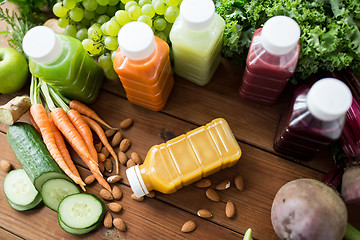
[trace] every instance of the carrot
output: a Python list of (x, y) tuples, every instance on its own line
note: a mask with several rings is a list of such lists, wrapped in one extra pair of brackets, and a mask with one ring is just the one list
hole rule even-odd
[(78, 101), (74, 100), (72, 100), (69, 104), (70, 108), (77, 110), (78, 112), (91, 118), (97, 121), (102, 124), (108, 128), (112, 129), (116, 129), (117, 128), (113, 128), (104, 121), (97, 115), (95, 111), (90, 108), (86, 105)]
[(38, 126), (35, 122), (30, 111), (29, 112), (29, 117), (32, 124), (37, 131), (41, 134), (40, 130)]
[(79, 133), (76, 129), (72, 124), (65, 111), (61, 108), (53, 108), (51, 114), (51, 118), (53, 119), (54, 123), (79, 156), (82, 155), (87, 159), (94, 162), (96, 164), (94, 159), (92, 158), (87, 146)]
[(33, 116), (34, 121), (39, 128), (45, 144), (51, 155), (59, 166), (65, 173), (67, 175), (77, 184), (83, 187), (85, 184), (80, 177), (75, 175), (70, 169), (63, 158), (56, 144), (56, 140), (52, 131), (50, 122), (45, 109), (42, 104), (33, 104), (30, 108), (31, 115)]
[(116, 174), (119, 174), (119, 162), (116, 154), (111, 146), (108, 141), (104, 131), (97, 122), (85, 116), (83, 116), (83, 118), (85, 121), (93, 131), (97, 132), (96, 133), (99, 137), (104, 146), (106, 147), (113, 157), (114, 157), (115, 161)]
[(70, 109), (67, 113), (68, 116), (71, 122), (78, 132), (79, 132), (88, 148), (92, 158), (93, 158), (96, 163), (98, 163), (98, 155), (93, 142), (93, 136), (91, 130), (88, 125), (84, 120), (81, 115), (78, 111), (74, 109)]

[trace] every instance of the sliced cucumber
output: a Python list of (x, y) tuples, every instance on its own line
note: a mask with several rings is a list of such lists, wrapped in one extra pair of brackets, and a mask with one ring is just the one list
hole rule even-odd
[(40, 194), (35, 188), (25, 171), (22, 169), (17, 169), (9, 172), (6, 176), (3, 183), (3, 187), (6, 198), (16, 205), (26, 206), (34, 202), (35, 198)]
[(27, 205), (20, 205), (13, 203), (8, 199), (7, 200), (10, 206), (14, 209), (18, 211), (24, 211), (32, 209), (37, 207), (41, 205), (42, 205), (42, 199), (40, 194), (38, 194), (36, 198), (35, 198), (33, 202)]
[(58, 209), (58, 217), (61, 222), (70, 228), (75, 229), (83, 229), (88, 228), (96, 224), (104, 218), (105, 212), (105, 206), (103, 202), (96, 196), (91, 194), (85, 193), (78, 193), (65, 197), (60, 203)]
[(91, 226), (90, 227), (77, 229), (78, 228), (72, 228), (63, 223), (59, 217), (59, 214), (58, 216), (58, 221), (61, 228), (65, 231), (71, 234), (82, 235), (82, 234), (86, 234), (97, 229), (101, 224), (102, 222), (102, 220), (97, 222), (97, 223)]
[(55, 211), (59, 210), (58, 209), (59, 204), (63, 198), (64, 198), (69, 195), (77, 193), (81, 193), (80, 192), (76, 185), (73, 183), (67, 180), (63, 179), (52, 179), (48, 180), (42, 185), (41, 192), (42, 199), (46, 206)]

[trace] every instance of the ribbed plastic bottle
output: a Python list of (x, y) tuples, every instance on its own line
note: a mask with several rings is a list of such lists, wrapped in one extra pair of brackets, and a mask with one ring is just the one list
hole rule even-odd
[(171, 67), (169, 53), (169, 47), (167, 43), (154, 35), (152, 29), (146, 24), (142, 22), (130, 22), (123, 26), (120, 30), (118, 35), (119, 47), (116, 52), (113, 63), (114, 70), (118, 75), (127, 95), (128, 100), (133, 103), (147, 108), (156, 111), (163, 109), (172, 90), (174, 83)]
[(300, 49), (300, 29), (297, 23), (291, 18), (284, 16), (275, 16), (266, 21), (263, 27), (256, 30), (254, 33), (246, 61), (246, 68), (244, 72), (243, 78), (239, 93), (243, 97), (252, 101), (264, 104), (273, 104), (277, 101), (289, 79), (294, 74), (298, 60)]
[(332, 78), (325, 78), (314, 83), (312, 87), (306, 86), (299, 87), (296, 91), (288, 109), (281, 117), (278, 126), (274, 141), (274, 149), (279, 152), (305, 160), (309, 160), (314, 157), (316, 153), (339, 138), (343, 129), (345, 121), (345, 115), (352, 103), (352, 95), (350, 89), (342, 81)]
[(68, 98), (79, 100), (85, 103), (93, 103), (96, 99), (100, 89), (104, 77), (104, 73), (102, 69), (88, 53), (84, 49), (80, 41), (67, 35), (57, 34), (49, 28), (44, 26), (38, 26), (29, 30), (23, 38), (23, 49), (26, 55), (29, 56), (29, 64), (30, 72), (35, 76), (41, 79)]
[(172, 193), (183, 187), (212, 174), (222, 169), (233, 166), (241, 156), (241, 150), (227, 122), (223, 118), (218, 118), (207, 124), (159, 145), (153, 146), (149, 151), (143, 164), (129, 168), (126, 172), (130, 185), (135, 195), (139, 197), (147, 194), (152, 190), (156, 190), (166, 194)]
[(215, 7), (212, 0), (183, 0), (180, 6), (180, 10), (179, 15), (175, 21), (170, 32), (170, 40), (172, 45), (174, 64), (174, 71), (178, 76), (191, 81), (201, 86), (205, 85), (210, 81), (216, 70), (221, 60), (221, 56), (220, 54), (222, 43), (225, 22), (219, 15), (215, 13)]

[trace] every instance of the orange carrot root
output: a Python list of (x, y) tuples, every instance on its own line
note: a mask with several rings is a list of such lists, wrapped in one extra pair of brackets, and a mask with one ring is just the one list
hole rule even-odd
[(86, 158), (84, 156), (80, 155), (81, 158), (84, 162), (89, 168), (91, 172), (94, 176), (100, 185), (104, 187), (106, 189), (111, 192), (111, 188), (108, 182), (104, 179), (98, 166), (94, 162), (90, 161)]
[(41, 132), (38, 126), (35, 122), (31, 113), (31, 111), (29, 111), (29, 117), (32, 124), (37, 131), (41, 134)]

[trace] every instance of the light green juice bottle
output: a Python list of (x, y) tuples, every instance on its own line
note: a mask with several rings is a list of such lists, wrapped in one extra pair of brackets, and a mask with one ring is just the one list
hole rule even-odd
[(23, 47), (24, 51), (29, 57), (29, 64), (30, 72), (35, 76), (41, 79), (68, 98), (78, 100), (87, 103), (93, 103), (96, 99), (100, 89), (104, 77), (104, 73), (102, 69), (88, 53), (84, 50), (80, 41), (66, 35), (56, 34), (49, 28), (42, 26), (31, 28), (23, 39)]
[(170, 32), (170, 40), (172, 44), (174, 63), (174, 71), (176, 74), (201, 86), (205, 85), (209, 82), (216, 70), (221, 60), (221, 56), (220, 54), (225, 23), (223, 19), (219, 15), (215, 13), (215, 7), (212, 0), (183, 0), (180, 6), (180, 11), (179, 15), (175, 21)]

